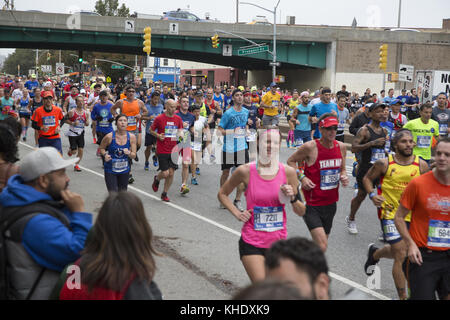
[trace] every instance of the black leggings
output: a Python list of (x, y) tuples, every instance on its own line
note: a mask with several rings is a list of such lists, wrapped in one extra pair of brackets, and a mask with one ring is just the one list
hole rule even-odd
[(106, 172), (104, 174), (106, 184), (108, 191), (108, 192), (112, 192), (127, 191), (128, 182), (129, 178), (129, 173), (118, 174), (114, 174)]

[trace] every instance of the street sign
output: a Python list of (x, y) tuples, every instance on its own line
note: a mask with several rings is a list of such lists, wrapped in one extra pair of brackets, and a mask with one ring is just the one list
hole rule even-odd
[(49, 73), (52, 72), (52, 66), (50, 65), (41, 65), (41, 71), (45, 73)]
[(124, 66), (122, 65), (117, 65), (113, 64), (112, 66), (111, 64), (111, 69), (124, 69)]
[(153, 74), (149, 74), (145, 73), (144, 72), (143, 77), (149, 80), (153, 80), (154, 75)]
[(64, 63), (56, 63), (56, 66), (55, 71), (57, 75), (63, 75), (64, 73)]
[(111, 78), (108, 76), (106, 79), (107, 84), (108, 83), (111, 83)]
[(143, 72), (146, 74), (154, 74), (155, 72), (154, 68), (152, 67), (145, 67), (144, 69), (143, 67)]
[(133, 20), (126, 20), (125, 23), (125, 32), (135, 32), (135, 21)]
[(232, 45), (230, 44), (224, 44), (223, 47), (223, 56), (232, 56)]
[(414, 67), (415, 66), (409, 65), (400, 64), (399, 67), (399, 81), (407, 82), (411, 82), (413, 81)]
[(169, 26), (169, 34), (173, 34), (178, 35), (179, 33), (178, 23), (170, 23)]
[(261, 53), (267, 51), (269, 51), (269, 47), (268, 45), (264, 45), (262, 46), (258, 46), (243, 48), (239, 48), (238, 51), (238, 55), (245, 55)]
[(76, 63), (78, 64), (74, 64), (73, 68), (73, 72), (89, 72), (89, 66), (88, 64), (80, 63)]
[(35, 69), (29, 69), (28, 72), (29, 75), (35, 74)]
[(272, 66), (280, 67), (280, 62), (269, 62), (269, 65)]

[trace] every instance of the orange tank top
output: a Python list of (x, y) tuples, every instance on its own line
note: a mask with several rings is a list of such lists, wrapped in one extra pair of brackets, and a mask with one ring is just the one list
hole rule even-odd
[(137, 126), (137, 121), (136, 117), (140, 112), (139, 103), (138, 105), (138, 100), (134, 100), (133, 102), (130, 102), (124, 99), (123, 102), (122, 109), (122, 113), (126, 115), (128, 120), (127, 132), (128, 131), (132, 131), (136, 130)]

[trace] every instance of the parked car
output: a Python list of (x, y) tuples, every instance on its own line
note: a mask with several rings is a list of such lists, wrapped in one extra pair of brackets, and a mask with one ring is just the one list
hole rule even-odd
[(163, 15), (162, 20), (175, 20), (179, 21), (204, 22), (209, 22), (209, 20), (199, 18), (199, 17), (187, 11), (184, 11), (180, 9), (175, 10), (177, 11), (173, 11), (163, 12)]

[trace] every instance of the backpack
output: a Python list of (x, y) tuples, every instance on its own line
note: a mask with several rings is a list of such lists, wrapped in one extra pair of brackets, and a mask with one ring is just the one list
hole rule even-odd
[[(29, 205), (20, 207), (9, 207), (5, 208), (0, 205), (0, 300), (5, 300), (9, 298), (9, 283), (7, 261), (8, 256), (7, 251), (6, 242), (8, 239), (12, 241), (21, 242), (22, 240), (22, 235), (26, 225), (30, 219), (39, 214), (47, 214), (56, 218), (69, 228), (70, 223), (67, 217), (62, 212), (63, 205), (60, 202), (45, 200), (39, 202), (33, 203)], [(41, 272), (33, 284), (30, 291), (27, 296), (26, 300), (30, 299), (39, 283), (46, 269), (42, 268)]]

